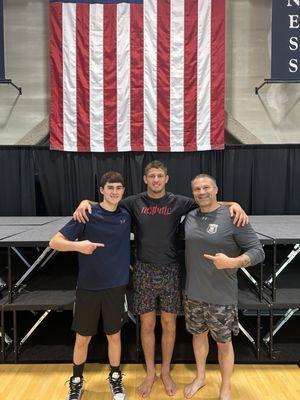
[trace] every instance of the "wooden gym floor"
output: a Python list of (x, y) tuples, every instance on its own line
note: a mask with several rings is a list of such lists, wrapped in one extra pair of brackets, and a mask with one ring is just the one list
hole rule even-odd
[[(66, 400), (68, 385), (63, 383), (68, 380), (71, 373), (71, 365), (63, 364), (29, 364), (23, 365), (1, 364), (0, 369), (0, 400), (38, 400), (42, 399), (53, 400)], [(296, 365), (255, 365), (236, 365), (234, 375), (232, 379), (232, 400), (300, 400), (300, 368)], [(85, 371), (85, 389), (82, 400), (111, 400), (107, 379), (108, 371), (108, 365), (88, 364)], [(124, 380), (128, 400), (140, 400), (136, 390), (144, 375), (144, 367), (139, 364), (128, 364), (123, 366)], [(207, 365), (207, 385), (192, 398), (206, 400), (217, 400), (220, 377), (217, 365)], [(183, 392), (183, 387), (192, 380), (195, 372), (195, 365), (176, 364), (172, 370), (172, 375), (179, 389), (173, 400), (184, 399)], [(162, 383), (159, 378), (155, 383), (151, 395), (147, 398), (151, 400), (160, 400), (171, 399), (164, 392)], [(159, 375), (159, 366), (157, 371)]]

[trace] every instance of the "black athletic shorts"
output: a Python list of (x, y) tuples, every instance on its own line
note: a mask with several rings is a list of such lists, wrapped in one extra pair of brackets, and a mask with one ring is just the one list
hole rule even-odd
[(95, 291), (81, 289), (77, 289), (76, 293), (76, 297), (74, 305), (74, 314), (72, 328), (73, 330), (83, 336), (92, 336), (97, 333), (100, 316), (102, 313), (103, 327), (105, 334), (110, 335), (117, 333), (128, 320), (126, 292), (126, 286), (122, 286), (120, 287), (112, 288)]

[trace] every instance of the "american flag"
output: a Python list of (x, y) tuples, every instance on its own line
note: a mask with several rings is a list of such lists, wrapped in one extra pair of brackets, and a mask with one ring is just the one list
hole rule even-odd
[(95, 152), (146, 151), (177, 152), (222, 149), (224, 145), (225, 25), (225, 0), (132, 0), (125, 1), (101, 0), (50, 0), (50, 54), (51, 76), (50, 147), (55, 150)]

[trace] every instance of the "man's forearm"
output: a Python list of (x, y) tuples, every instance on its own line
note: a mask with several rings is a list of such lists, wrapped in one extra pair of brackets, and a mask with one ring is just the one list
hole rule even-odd
[(67, 240), (60, 232), (53, 237), (49, 243), (49, 246), (53, 249), (57, 251), (67, 252), (68, 251), (77, 251), (78, 249), (78, 242)]
[(218, 201), (218, 203), (227, 207), (230, 207), (235, 204), (239, 204), (235, 202), (222, 201)]
[(245, 254), (242, 254), (242, 255), (235, 258), (232, 258), (233, 262), (233, 264), (232, 268), (245, 268), (251, 265), (251, 261), (249, 256)]
[(245, 254), (242, 255), (238, 257), (237, 258), (237, 264), (238, 264), (237, 268), (245, 268), (251, 265), (251, 260), (249, 256)]
[(214, 255), (204, 254), (204, 257), (210, 260), (214, 263), (215, 267), (219, 269), (234, 268), (243, 268), (247, 267), (251, 265), (251, 261), (250, 257), (246, 254), (243, 254), (237, 257), (228, 257), (226, 254), (222, 253), (217, 253)]

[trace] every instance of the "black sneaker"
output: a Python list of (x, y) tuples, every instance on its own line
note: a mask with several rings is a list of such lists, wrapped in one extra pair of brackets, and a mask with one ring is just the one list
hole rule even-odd
[(110, 387), (112, 395), (112, 399), (115, 400), (126, 400), (126, 396), (122, 382), (122, 376), (121, 372), (114, 372), (109, 374), (109, 379)]
[(77, 377), (71, 377), (69, 381), (69, 391), (68, 395), (67, 400), (78, 400), (81, 398), (83, 391), (83, 378)]

